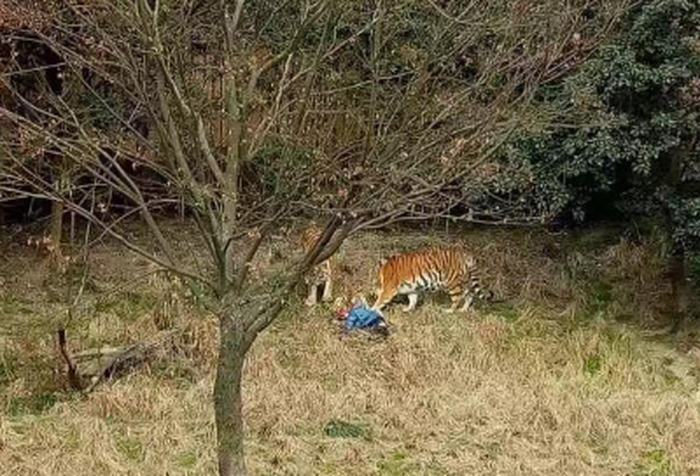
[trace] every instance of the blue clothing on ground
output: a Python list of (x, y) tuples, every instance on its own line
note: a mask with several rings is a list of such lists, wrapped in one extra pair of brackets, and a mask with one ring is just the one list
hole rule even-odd
[(359, 306), (351, 309), (345, 321), (345, 326), (346, 330), (371, 328), (379, 326), (384, 326), (386, 325), (382, 316), (378, 311), (363, 306)]

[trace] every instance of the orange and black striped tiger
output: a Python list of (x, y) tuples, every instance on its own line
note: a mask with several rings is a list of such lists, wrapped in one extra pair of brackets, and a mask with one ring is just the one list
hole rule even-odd
[[(322, 300), (325, 302), (332, 300), (332, 282), (333, 256), (316, 265), (309, 271), (305, 277), (305, 282), (308, 288), (308, 296), (305, 302), (307, 306), (314, 306), (318, 301), (318, 290), (319, 286), (323, 286)], [(304, 230), (301, 235), (300, 244), (304, 252), (309, 252), (317, 242), (324, 230), (315, 224), (312, 224)]]
[(419, 292), (444, 290), (449, 293), (452, 303), (449, 312), (454, 312), (462, 301), (461, 311), (467, 311), (471, 305), (475, 295), (480, 299), (491, 300), (494, 294), (481, 288), (475, 257), (460, 246), (428, 248), (414, 252), (396, 255), (382, 261), (379, 272), (379, 286), (377, 299), (373, 307), (376, 310), (380, 310), (394, 299), (397, 295), (404, 294), (408, 296), (409, 303), (405, 311), (412, 311), (416, 307)]

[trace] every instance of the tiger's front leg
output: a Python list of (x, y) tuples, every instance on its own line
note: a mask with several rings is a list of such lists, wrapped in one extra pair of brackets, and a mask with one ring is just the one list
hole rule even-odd
[(332, 299), (332, 283), (330, 279), (327, 279), (324, 284), (324, 288), (322, 296), (322, 301), (327, 302), (331, 301)]
[(316, 305), (317, 303), (317, 289), (318, 285), (312, 283), (308, 283), (309, 294), (308, 295), (305, 301), (305, 304), (310, 307)]
[(322, 301), (326, 302), (330, 302), (332, 299), (332, 276), (331, 271), (330, 264), (327, 260), (326, 264), (326, 268), (325, 272), (326, 276), (322, 298)]
[(405, 309), (404, 308), (405, 312), (409, 312), (413, 311), (416, 307), (418, 299), (418, 295), (416, 291), (407, 294), (409, 302), (409, 303)]

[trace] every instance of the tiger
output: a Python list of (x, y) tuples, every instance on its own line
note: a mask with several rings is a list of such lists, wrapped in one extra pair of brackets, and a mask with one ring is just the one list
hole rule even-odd
[[(323, 286), (322, 301), (327, 302), (332, 299), (332, 278), (334, 265), (332, 256), (316, 265), (309, 271), (305, 277), (305, 283), (308, 289), (308, 295), (304, 303), (310, 307), (318, 304), (318, 290), (319, 286)], [(323, 232), (322, 228), (315, 224), (311, 224), (301, 233), (300, 243), (301, 247), (305, 253), (308, 253), (314, 246)]]
[(373, 309), (380, 311), (398, 295), (407, 295), (409, 302), (404, 311), (409, 312), (414, 310), (418, 301), (418, 293), (422, 291), (447, 291), (453, 304), (447, 312), (454, 313), (463, 301), (460, 311), (467, 312), (473, 302), (475, 294), (479, 299), (489, 301), (493, 299), (493, 293), (482, 289), (475, 257), (461, 246), (453, 245), (450, 246), (425, 248), (421, 250), (392, 256), (381, 261), (378, 275), (379, 287)]

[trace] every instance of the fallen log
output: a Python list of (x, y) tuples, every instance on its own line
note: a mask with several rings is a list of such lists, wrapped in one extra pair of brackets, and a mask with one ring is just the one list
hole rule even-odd
[(56, 333), (59, 353), (65, 363), (67, 380), (70, 388), (85, 393), (90, 393), (102, 382), (116, 378), (123, 375), (153, 358), (159, 350), (173, 342), (173, 338), (182, 331), (178, 329), (170, 330), (160, 332), (147, 340), (120, 347), (104, 347), (89, 349), (71, 355), (68, 349), (67, 340), (65, 329), (59, 328)]

